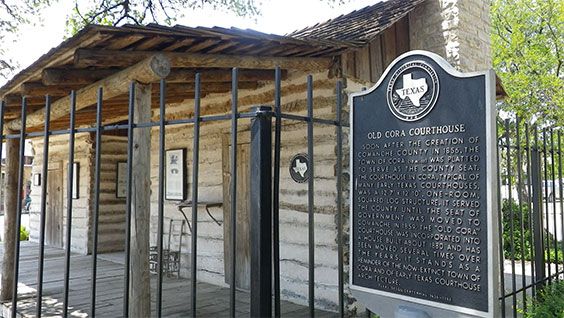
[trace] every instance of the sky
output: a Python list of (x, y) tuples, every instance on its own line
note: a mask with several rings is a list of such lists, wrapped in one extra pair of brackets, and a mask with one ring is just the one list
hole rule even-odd
[[(254, 19), (238, 17), (234, 15), (210, 10), (200, 10), (186, 13), (186, 17), (176, 23), (191, 26), (212, 26), (248, 28), (267, 33), (284, 34), (330, 19), (373, 4), (382, 0), (350, 0), (341, 5), (330, 5), (327, 1), (321, 0), (262, 0), (261, 15)], [(13, 39), (15, 42), (9, 44), (10, 49), (6, 50), (7, 56), (19, 65), (18, 69), (21, 70), (36, 60), (43, 54), (63, 41), (66, 34), (66, 15), (72, 8), (73, 1), (62, 0), (43, 11), (41, 24), (23, 26)], [(0, 86), (7, 80), (0, 80)]]

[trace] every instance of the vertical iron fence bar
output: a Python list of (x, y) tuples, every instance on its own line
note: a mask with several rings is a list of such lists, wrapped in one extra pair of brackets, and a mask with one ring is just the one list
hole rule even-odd
[[(506, 304), (505, 291), (504, 266), (504, 254), (503, 231), (503, 214), (502, 210), (503, 204), (501, 200), (501, 191), (498, 191), (498, 215), (499, 223), (498, 221), (499, 243), (499, 254), (500, 259), (499, 263), (501, 276), (500, 283), (500, 287), (502, 295), (501, 300), (501, 316), (504, 317), (506, 316), (505, 311)], [(501, 166), (500, 153), (503, 154), (503, 150), (501, 142), (501, 138), (498, 132), (501, 125), (499, 121), (496, 121), (496, 138), (497, 144), (496, 161), (498, 165), (497, 174), (498, 183), (501, 187), (503, 183), (501, 182), (502, 178)]]
[(534, 299), (536, 293), (535, 276), (535, 250), (534, 246), (535, 246), (533, 231), (533, 188), (532, 169), (531, 154), (532, 156), (533, 146), (529, 134), (530, 128), (528, 124), (525, 124), (525, 142), (527, 145), (527, 166), (528, 194), (527, 198), (528, 216), (528, 221), (529, 221), (527, 225), (531, 234), (529, 242), (530, 243), (529, 252), (531, 256), (531, 294)]
[(314, 156), (313, 141), (313, 79), (312, 75), (307, 75), (307, 114), (308, 118), (307, 125), (307, 143), (309, 163), (308, 194), (308, 237), (309, 257), (308, 266), (309, 264), (308, 299), (310, 317), (314, 317), (314, 301), (315, 293), (314, 295), (315, 279), (315, 253), (314, 212), (314, 161), (313, 154)]
[[(549, 203), (548, 180), (549, 180), (548, 175), (549, 168), (548, 165), (548, 160), (547, 139), (546, 128), (543, 128), (542, 135), (543, 133), (543, 151), (544, 173), (544, 183), (545, 205), (545, 221), (542, 226), (541, 231), (543, 233), (543, 237), (545, 237), (545, 245), (546, 251), (542, 251), (547, 253), (543, 256), (548, 264), (548, 281), (551, 282), (551, 267), (550, 244), (550, 239), (548, 231), (549, 209)], [(544, 229), (546, 224), (546, 230)]]
[(232, 102), (231, 133), (230, 169), (231, 177), (230, 191), (231, 195), (230, 209), (231, 211), (231, 248), (230, 255), (231, 263), (230, 274), (231, 278), (230, 293), (230, 316), (235, 318), (236, 302), (236, 263), (237, 213), (236, 205), (237, 201), (237, 133), (238, 115), (237, 111), (238, 101), (238, 68), (232, 68)]
[[(564, 253), (564, 195), (563, 182), (562, 177), (563, 179), (562, 170), (562, 158), (561, 135), (561, 130), (558, 130), (558, 143), (559, 165), (559, 183), (560, 205), (561, 229), (560, 227), (561, 239), (561, 251)], [(563, 257), (562, 265), (564, 270), (564, 254)]]
[(337, 222), (338, 242), (337, 240), (338, 248), (338, 287), (339, 311), (340, 317), (344, 317), (344, 267), (343, 260), (344, 256), (343, 241), (343, 227), (342, 204), (342, 125), (341, 127), (342, 119), (342, 82), (339, 80), (336, 87), (336, 119), (337, 125), (336, 129), (337, 147), (336, 151), (337, 155), (336, 161), (337, 167), (336, 171), (337, 175), (336, 181), (337, 191), (337, 216), (338, 214)]
[(534, 151), (532, 154), (533, 188), (533, 198), (534, 202), (533, 207), (533, 217), (534, 223), (533, 232), (535, 247), (535, 289), (536, 291), (544, 285), (545, 271), (544, 246), (543, 231), (542, 200), (543, 196), (542, 185), (542, 174), (539, 141), (539, 134), (538, 129), (535, 125), (534, 132)]
[(532, 175), (532, 165), (531, 161), (532, 147), (530, 140), (529, 129), (529, 125), (525, 123), (524, 129), (525, 129), (526, 156), (527, 166), (527, 179), (528, 195), (527, 199), (528, 217), (528, 227), (530, 234), (530, 254), (531, 260), (530, 264), (531, 270), (531, 280), (532, 284), (531, 289), (531, 293), (533, 298), (535, 297), (536, 289), (536, 285), (532, 282), (535, 282), (535, 273), (534, 250), (534, 244), (533, 225), (533, 212), (532, 203), (533, 198)]
[(163, 243), (164, 221), (164, 184), (165, 180), (164, 176), (165, 154), (165, 80), (161, 78), (160, 85), (159, 108), (159, 150), (158, 193), (158, 212), (157, 247), (158, 251), (157, 272), (156, 310), (157, 317), (162, 317), (162, 298), (163, 268), (162, 264), (163, 260)]
[(97, 268), (98, 240), (99, 205), (100, 195), (100, 180), (101, 158), (102, 127), (102, 114), (103, 92), (102, 87), (99, 87), (97, 97), (96, 120), (96, 141), (95, 158), (94, 189), (93, 234), (92, 259), (91, 286), (91, 316), (95, 318), (96, 302), (96, 290)]
[[(40, 214), (39, 237), (39, 246), (38, 265), (37, 294), (36, 317), (41, 318), (42, 312), (43, 277), (44, 273), (44, 262), (45, 240), (46, 214), (47, 192), (48, 165), (49, 151), (49, 139), (51, 102), (51, 98), (48, 94), (45, 99), (45, 118), (44, 129), (43, 162), (41, 180), (41, 191)], [(0, 117), (0, 121), (4, 118)], [(0, 131), (4, 131), (1, 127)]]
[(129, 317), (129, 292), (130, 270), (129, 272), (130, 264), (130, 254), (131, 248), (130, 244), (131, 216), (132, 208), (131, 210), (132, 182), (132, 171), (133, 149), (133, 135), (134, 131), (133, 129), (135, 98), (135, 82), (130, 82), (128, 113), (128, 124), (127, 131), (128, 135), (127, 152), (127, 179), (126, 206), (125, 245), (124, 287), (123, 304), (123, 317)]
[[(6, 105), (6, 103), (3, 99), (0, 103), (0, 161), (3, 156), (4, 155), (2, 149), (3, 151), (2, 146), (4, 142), (4, 116)], [(0, 186), (4, 186), (4, 193), (6, 193), (5, 190), (5, 182)], [(0, 163), (0, 178), (1, 176), (1, 171), (2, 167)]]
[[(2, 146), (4, 142), (4, 116), (6, 105), (6, 103), (3, 99), (0, 103), (0, 161), (3, 156), (4, 155), (2, 149), (3, 151)], [(6, 193), (5, 188), (5, 182), (0, 186), (4, 187), (4, 193)], [(0, 163), (0, 178), (1, 176), (1, 171), (2, 167)]]
[(275, 125), (274, 148), (274, 160), (273, 183), (273, 205), (272, 220), (273, 242), (273, 264), (274, 286), (274, 316), (277, 318), (281, 316), (280, 299), (280, 263), (279, 240), (279, 201), (280, 179), (280, 164), (281, 130), (281, 71), (280, 67), (276, 67), (275, 72), (275, 97), (274, 101), (275, 107)]
[[(0, 103), (0, 161), (3, 156), (2, 146), (4, 142), (4, 116), (6, 105), (6, 103), (3, 99)], [(0, 177), (1, 175), (1, 171), (2, 167), (0, 164)], [(5, 183), (1, 186), (5, 187)], [(4, 189), (4, 194), (5, 192), (5, 188)]]
[(21, 214), (23, 198), (22, 194), (23, 182), (23, 173), (25, 148), (27, 105), (27, 101), (26, 97), (22, 97), (21, 114), (21, 121), (19, 157), (18, 176), (18, 200), (16, 205), (17, 209), (16, 213), (15, 236), (14, 270), (13, 285), (12, 308), (12, 317), (16, 317), (17, 313), (17, 299), (18, 293), (19, 271), (20, 241)]
[(70, 275), (70, 257), (72, 226), (72, 218), (73, 182), (74, 168), (75, 124), (76, 100), (76, 92), (72, 90), (71, 95), (70, 115), (69, 132), (69, 152), (68, 163), (67, 186), (67, 207), (66, 238), (64, 284), (63, 314), (63, 318), (68, 316), (68, 306)]
[(192, 317), (196, 317), (197, 293), (197, 238), (198, 218), (197, 214), (198, 208), (198, 194), (199, 160), (200, 122), (200, 87), (201, 77), (199, 72), (195, 76), (194, 126), (193, 139), (193, 155), (192, 186), (192, 220), (191, 263), (191, 301)]
[(517, 169), (517, 183), (519, 215), (520, 240), (521, 252), (521, 281), (523, 289), (522, 295), (523, 301), (523, 309), (526, 310), (526, 277), (525, 273), (526, 269), (525, 260), (525, 230), (523, 212), (523, 192), (522, 185), (523, 187), (522, 168), (522, 153), (520, 133), (520, 119), (517, 115), (516, 120), (516, 151), (517, 155), (516, 159)]
[(506, 160), (507, 166), (507, 173), (508, 195), (508, 203), (510, 218), (510, 229), (511, 251), (511, 259), (512, 281), (512, 301), (513, 317), (517, 317), (517, 309), (516, 278), (515, 255), (515, 239), (514, 228), (515, 230), (514, 219), (515, 215), (514, 214), (512, 192), (512, 177), (511, 173), (512, 167), (511, 155), (510, 128), (510, 120), (506, 118), (505, 125), (506, 138), (507, 156)]
[[(557, 220), (556, 216), (557, 208), (556, 197), (557, 199), (557, 187), (555, 165), (555, 160), (554, 137), (554, 133), (552, 127), (550, 130), (550, 142), (551, 164), (552, 184), (553, 184), (552, 188), (553, 194), (552, 193), (553, 199), (553, 207), (552, 214), (553, 212), (554, 245), (554, 249), (555, 255), (554, 259), (555, 267), (555, 273), (558, 273), (558, 259), (557, 224), (556, 225)], [(547, 221), (547, 236), (549, 232), (548, 220)], [(553, 264), (549, 264), (550, 268)], [(558, 277), (556, 275), (556, 280)]]

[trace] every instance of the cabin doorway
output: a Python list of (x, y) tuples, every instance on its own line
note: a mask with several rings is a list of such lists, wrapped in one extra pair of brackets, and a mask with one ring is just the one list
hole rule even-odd
[[(250, 226), (249, 222), (250, 208), (250, 143), (239, 143), (237, 146), (237, 193), (236, 209), (237, 213), (236, 264), (236, 276), (235, 285), (237, 289), (250, 290)], [(230, 170), (230, 154), (231, 146), (228, 136), (224, 136), (223, 140), (222, 155), (223, 186), (224, 234), (224, 262), (225, 282), (231, 284), (231, 197), (230, 181), (231, 177)]]
[(47, 183), (46, 187), (47, 191), (46, 214), (46, 225), (45, 229), (46, 233), (45, 237), (47, 245), (57, 247), (63, 247), (63, 178), (62, 164), (59, 163), (55, 165), (49, 165), (49, 169), (47, 177)]

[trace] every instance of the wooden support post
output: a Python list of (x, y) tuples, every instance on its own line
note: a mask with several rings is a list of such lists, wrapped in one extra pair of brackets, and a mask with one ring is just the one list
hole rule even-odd
[[(6, 140), (6, 154), (5, 177), (5, 198), (4, 221), (3, 246), (4, 250), (2, 266), (2, 273), (0, 299), (2, 301), (8, 300), (12, 298), (13, 288), (13, 283), (15, 260), (15, 231), (20, 229), (15, 229), (16, 225), (17, 211), (17, 202), (20, 198), (20, 193), (21, 189), (18, 189), (18, 174), (19, 152), (20, 142), (19, 138)], [(18, 132), (8, 131), (8, 134), (15, 134)]]
[[(129, 317), (147, 317), (151, 316), (150, 305), (149, 245), (150, 233), (150, 147), (151, 140), (150, 133), (150, 128), (137, 128), (134, 133), (133, 142), (132, 185), (131, 202), (132, 206), (131, 215), (131, 243), (129, 305)], [(135, 98), (134, 123), (141, 123), (151, 121), (151, 84), (145, 85), (137, 83), (135, 89), (136, 94)]]

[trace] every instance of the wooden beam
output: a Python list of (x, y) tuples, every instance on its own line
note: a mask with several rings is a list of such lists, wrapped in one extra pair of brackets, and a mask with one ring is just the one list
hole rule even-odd
[[(209, 67), (220, 68), (229, 68), (236, 67), (244, 69), (274, 69), (277, 65), (284, 69), (292, 69), (308, 71), (328, 70), (331, 66), (332, 62), (332, 58), (288, 57), (275, 57), (244, 55), (197, 54), (193, 53), (170, 52), (165, 52), (166, 56), (170, 59), (172, 67), (188, 67), (205, 68)], [(75, 66), (81, 68), (93, 66), (98, 67), (123, 67), (131, 65), (155, 53), (150, 51), (120, 51), (79, 49), (75, 51), (74, 62)]]
[(51, 85), (47, 86), (40, 82), (26, 82), (21, 85), (20, 91), (23, 96), (42, 96), (46, 95), (57, 96), (63, 96), (70, 95), (71, 91), (80, 89), (83, 85)]
[[(54, 85), (60, 86), (81, 85), (87, 85), (116, 73), (120, 69), (98, 69), (92, 70), (68, 68), (53, 68), (43, 70), (42, 83), (48, 88)], [(197, 72), (201, 73), (201, 83), (212, 82), (230, 82), (232, 73), (230, 69), (221, 69), (199, 70), (184, 68), (171, 69), (170, 74), (166, 77), (167, 83), (193, 83)], [(244, 69), (239, 71), (239, 81), (274, 81), (274, 72), (271, 70), (252, 70)], [(287, 78), (287, 71), (283, 70), (282, 75), (283, 80)]]
[(43, 70), (42, 75), (42, 83), (45, 85), (84, 85), (89, 84), (107, 77), (119, 71), (121, 69), (97, 69), (93, 70), (85, 69), (63, 68), (48, 68)]
[[(159, 80), (167, 76), (170, 71), (170, 60), (162, 54), (155, 54), (128, 68), (105, 79), (99, 81), (77, 91), (76, 98), (76, 109), (79, 110), (89, 106), (96, 102), (98, 88), (102, 88), (104, 92), (104, 98), (107, 99), (127, 93), (131, 82), (136, 81), (142, 83), (151, 83)], [(70, 109), (70, 97), (63, 97), (52, 104), (51, 119), (56, 119), (64, 116), (68, 114)], [(29, 114), (27, 118), (27, 126), (32, 127), (42, 125), (45, 119), (43, 110), (41, 110)], [(7, 127), (14, 130), (19, 130), (21, 126), (21, 120), (18, 119), (7, 123)]]
[[(232, 73), (230, 69), (223, 69), (203, 70), (197, 71), (193, 69), (181, 69), (173, 69), (166, 79), (168, 83), (193, 83), (195, 78), (195, 74), (199, 72), (201, 75), (201, 83), (218, 82), (231, 82)], [(274, 81), (274, 72), (271, 70), (240, 70), (239, 75), (239, 81), (243, 82), (258, 81)], [(287, 79), (287, 71), (282, 71), (282, 79)]]
[[(130, 243), (131, 241), (131, 261), (129, 269), (130, 276), (129, 295), (129, 317), (147, 317), (151, 315), (150, 305), (151, 301), (150, 294), (151, 290), (148, 259), (149, 259), (150, 230), (151, 188), (150, 166), (151, 128), (136, 129), (133, 140), (132, 185)], [(151, 85), (136, 84), (135, 90), (136, 92), (134, 114), (134, 122), (149, 122), (151, 118)]]
[[(166, 103), (173, 103), (180, 102), (186, 99), (194, 98), (195, 86), (193, 83), (184, 83), (180, 84), (168, 84), (166, 90)], [(231, 89), (231, 83), (209, 83), (202, 85), (201, 94), (206, 95), (212, 93), (228, 93)], [(125, 108), (128, 104), (128, 95), (121, 95), (103, 102), (103, 106), (107, 106), (124, 105)], [(259, 85), (255, 82), (239, 82), (239, 89), (256, 89)], [(159, 98), (159, 89), (156, 84), (153, 88), (153, 104), (158, 106)]]
[[(15, 260), (15, 241), (16, 229), (17, 203), (20, 198), (21, 189), (18, 189), (18, 175), (19, 155), (18, 151), (20, 144), (20, 138), (16, 139), (10, 139), (6, 140), (6, 158), (5, 177), (4, 184), (5, 188), (4, 197), (4, 217), (3, 250), (2, 273), (0, 297), (1, 301), (11, 300), (14, 286), (13, 283)], [(18, 133), (13, 131), (8, 131), (8, 133)]]

